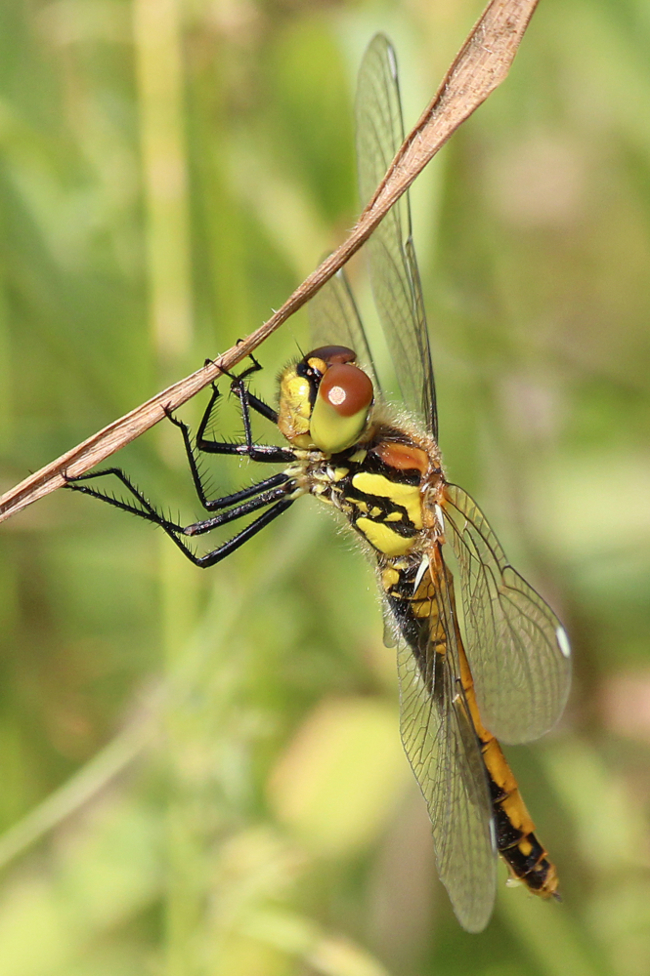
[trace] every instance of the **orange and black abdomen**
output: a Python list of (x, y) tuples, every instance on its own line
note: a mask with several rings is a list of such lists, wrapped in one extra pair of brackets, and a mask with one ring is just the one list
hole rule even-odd
[[(545, 898), (557, 897), (558, 880), (556, 870), (534, 833), (534, 824), (522, 799), (516, 780), (496, 739), (482, 724), (475, 694), (472, 676), (465, 654), (460, 633), (456, 627), (456, 643), (459, 660), (461, 682), (483, 759), (491, 800), (497, 850), (508, 866), (513, 877), (527, 886), (530, 891)], [(400, 564), (398, 560), (382, 570), (381, 579), (386, 595), (403, 638), (411, 648), (435, 695), (434, 669), (429, 658), (435, 653), (437, 664), (447, 652), (447, 639), (438, 609), (438, 598), (430, 575), (426, 572), (416, 587), (419, 568), (417, 561), (405, 558)], [(449, 571), (445, 570), (450, 595), (453, 601), (453, 586)]]
[[(514, 826), (502, 804), (499, 787), (490, 779), (491, 793), (493, 790), (493, 804), (497, 849), (507, 864), (514, 878), (522, 882), (533, 892), (545, 898), (555, 897), (559, 899), (557, 871), (554, 865), (548, 858), (546, 851), (537, 839), (533, 831), (524, 834)], [(523, 807), (523, 802), (519, 795), (519, 801)]]
[(535, 836), (533, 822), (522, 798), (515, 778), (496, 739), (482, 725), (476, 701), (472, 679), (461, 643), (460, 645), (462, 682), (475, 729), (480, 742), (488, 779), (493, 811), (497, 850), (507, 864), (514, 878), (522, 882), (533, 892), (543, 897), (557, 897), (558, 880), (555, 866), (549, 861), (546, 851)]

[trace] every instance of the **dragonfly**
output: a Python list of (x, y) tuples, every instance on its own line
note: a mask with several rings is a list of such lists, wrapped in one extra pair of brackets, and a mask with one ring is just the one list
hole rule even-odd
[[(375, 569), (386, 617), (388, 642), (397, 646), (402, 741), (430, 815), (437, 869), (460, 924), (471, 933), (485, 929), (496, 897), (498, 855), (505, 861), (512, 879), (543, 898), (559, 898), (557, 871), (540, 841), (500, 745), (533, 741), (551, 728), (563, 712), (570, 685), (570, 649), (567, 633), (550, 607), (510, 564), (480, 508), (466, 492), (446, 479), (439, 450), (436, 398), (429, 337), (412, 234), (408, 192), (387, 215), (367, 243), (372, 290), (406, 409), (395, 408), (384, 400), (365, 331), (344, 272), (331, 279), (310, 302), (314, 348), (281, 372), (277, 410), (250, 391), (250, 375), (261, 368), (256, 360), (230, 383), (239, 400), (245, 436), (240, 444), (217, 439), (211, 428), (220, 393), (216, 383), (196, 435), (169, 411), (167, 416), (181, 431), (195, 490), (209, 517), (186, 526), (165, 518), (120, 468), (109, 468), (69, 480), (67, 485), (160, 526), (195, 565), (204, 568), (218, 564), (306, 494), (337, 511), (361, 539)], [(395, 51), (383, 35), (374, 37), (360, 67), (356, 105), (357, 157), (362, 202), (370, 199), (403, 140), (404, 132)], [(210, 498), (203, 484), (198, 457), (202, 454), (228, 455), (282, 467), (279, 472), (223, 497)], [(205, 554), (196, 554), (189, 540), (232, 522), (243, 525), (233, 536)], [(260, 415), (284, 435), (284, 447), (253, 440), (251, 414)], [(107, 493), (94, 482), (108, 476), (116, 477), (128, 494), (123, 499)]]

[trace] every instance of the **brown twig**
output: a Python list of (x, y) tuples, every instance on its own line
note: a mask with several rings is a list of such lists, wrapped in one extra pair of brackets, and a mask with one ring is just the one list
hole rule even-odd
[(65, 476), (82, 474), (146, 431), (165, 416), (165, 408), (176, 409), (220, 375), (223, 369), (229, 370), (250, 353), (287, 319), (311, 298), (326, 281), (338, 271), (369, 237), (380, 221), (460, 124), (478, 107), (506, 76), (538, 0), (492, 0), (468, 37), (444, 79), (435, 97), (401, 147), (372, 199), (362, 213), (347, 239), (310, 274), (271, 318), (239, 344), (196, 372), (176, 383), (106, 427), (23, 481), (0, 498), (0, 521), (65, 484)]

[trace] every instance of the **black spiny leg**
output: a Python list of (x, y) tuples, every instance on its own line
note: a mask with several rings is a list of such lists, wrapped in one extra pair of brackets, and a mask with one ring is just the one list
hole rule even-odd
[[(117, 467), (112, 467), (98, 471), (85, 474), (75, 477), (66, 477), (66, 487), (98, 499), (121, 510), (137, 516), (160, 526), (173, 537), (173, 533), (183, 533), (184, 530), (182, 526), (164, 518), (135, 485), (130, 480), (123, 470)], [(85, 482), (104, 477), (110, 475), (115, 476), (137, 501), (139, 505), (134, 502), (128, 502), (88, 486)]]
[[(181, 430), (187, 457), (194, 485), (201, 504), (208, 511), (215, 511), (243, 501), (268, 489), (274, 488), (287, 482), (288, 476), (282, 472), (249, 487), (216, 499), (209, 499), (205, 492), (188, 425), (174, 416), (170, 411), (166, 411), (168, 419)], [(214, 393), (202, 420), (200, 430), (208, 423), (216, 398)], [(285, 450), (280, 460), (293, 459), (293, 455)], [(204, 451), (198, 433), (197, 438), (197, 446), (200, 451)], [(265, 454), (264, 461), (276, 461), (276, 457), (270, 458)], [(209, 441), (206, 443), (220, 446), (219, 442)], [(231, 448), (239, 445), (225, 444)], [(213, 450), (214, 454), (222, 452)]]
[(245, 438), (245, 443), (222, 442), (206, 438), (206, 431), (216, 404), (221, 394), (214, 383), (211, 397), (198, 429), (196, 440), (196, 447), (200, 452), (242, 456), (264, 463), (286, 463), (296, 459), (292, 450), (274, 445), (253, 444), (250, 416), (251, 408), (276, 426), (278, 419), (277, 412), (262, 400), (250, 392), (244, 383), (244, 379), (261, 368), (258, 362), (252, 357), (253, 364), (240, 375), (232, 378), (231, 391), (237, 395), (240, 402)]
[[(120, 468), (115, 467), (69, 479), (67, 486), (161, 527), (188, 559), (201, 568), (213, 566), (239, 547), (287, 509), (297, 497), (297, 481), (283, 471), (251, 486), (217, 499), (208, 499), (200, 475), (189, 427), (166, 410), (167, 417), (181, 430), (194, 485), (201, 504), (209, 511), (229, 509), (208, 519), (184, 526), (165, 518), (148, 500)], [(268, 463), (286, 463), (296, 460), (292, 449), (253, 444), (250, 420), (250, 408), (277, 424), (277, 413), (261, 400), (248, 392), (243, 379), (262, 367), (251, 357), (253, 364), (238, 377), (233, 377), (231, 389), (238, 394), (241, 406), (246, 442), (239, 444), (206, 439), (205, 432), (220, 393), (214, 384), (210, 401), (201, 421), (196, 442), (197, 449), (202, 452), (242, 456)], [(247, 516), (260, 509), (267, 509), (230, 539), (206, 554), (199, 556), (186, 544), (183, 537), (204, 534), (220, 526)], [(89, 486), (87, 482), (108, 475), (115, 476), (135, 500), (126, 501)]]
[[(213, 384), (211, 397), (198, 428), (195, 447), (199, 452), (242, 456), (265, 463), (287, 463), (296, 459), (292, 450), (271, 445), (253, 444), (249, 408), (254, 409), (272, 423), (277, 424), (277, 413), (262, 400), (249, 393), (243, 381), (250, 374), (262, 368), (251, 355), (252, 365), (239, 376), (232, 377), (231, 390), (237, 394), (240, 402), (246, 441), (242, 444), (207, 439), (205, 433), (213, 414), (216, 403), (221, 395), (217, 386)], [(187, 457), (196, 491), (202, 505), (208, 511), (216, 511), (241, 502), (266, 490), (274, 488), (286, 482), (288, 477), (282, 473), (273, 476), (255, 485), (216, 499), (208, 499), (202, 480), (189, 427), (185, 422), (178, 420), (170, 410), (165, 410), (168, 419), (181, 430)]]
[[(163, 517), (118, 467), (83, 475), (67, 481), (67, 487), (91, 496), (161, 527), (188, 559), (200, 568), (213, 566), (239, 547), (282, 513), (294, 502), (295, 481), (286, 475), (277, 476), (283, 479), (270, 489), (266, 486), (273, 478), (230, 496), (231, 501), (238, 495), (248, 493), (248, 500), (213, 518), (184, 527)], [(233, 537), (211, 551), (201, 556), (194, 553), (181, 537), (203, 534), (223, 524), (234, 521), (269, 505), (268, 509)], [(85, 482), (110, 474), (114, 475), (135, 498), (139, 504), (130, 503), (104, 493), (79, 482)], [(254, 492), (258, 497), (250, 497)]]

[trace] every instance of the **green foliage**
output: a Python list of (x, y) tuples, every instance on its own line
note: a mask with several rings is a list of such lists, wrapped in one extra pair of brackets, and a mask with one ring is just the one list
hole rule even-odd
[[(461, 976), (646, 976), (650, 962), (649, 800), (650, 465), (648, 460), (650, 336), (650, 21), (645, 0), (542, 0), (507, 82), (457, 135), (414, 189), (416, 231), (437, 372), (442, 444), (450, 477), (478, 497), (513, 562), (547, 595), (566, 623), (576, 651), (575, 689), (564, 722), (547, 740), (511, 753), (527, 802), (561, 874), (564, 904), (549, 905), (502, 887), (494, 921), (480, 937), (461, 932), (437, 883), (424, 807), (399, 749), (393, 652), (384, 648), (371, 571), (310, 501), (297, 506), (224, 564), (205, 574), (187, 564), (166, 538), (120, 513), (61, 491), (3, 526), (0, 560), (2, 679), (0, 694), (0, 972), (5, 976), (129, 976), (139, 974), (253, 976)], [(237, 0), (194, 4), (66, 0), (34, 5), (7, 0), (0, 7), (0, 437), (3, 490), (227, 346), (265, 319), (355, 220), (352, 101), (359, 55), (376, 29), (388, 30), (396, 43), (410, 125), (480, 11), (481, 3)], [(176, 432), (161, 426), (116, 458), (154, 500), (189, 519), (199, 517)], [(305, 319), (290, 322), (259, 351), (266, 368), (255, 388), (270, 399), (278, 368), (307, 342)], [(252, 481), (252, 470), (215, 461), (211, 469), (215, 492)], [(240, 428), (226, 406), (219, 419), (234, 437)], [(205, 399), (200, 396), (182, 412), (194, 424)]]

